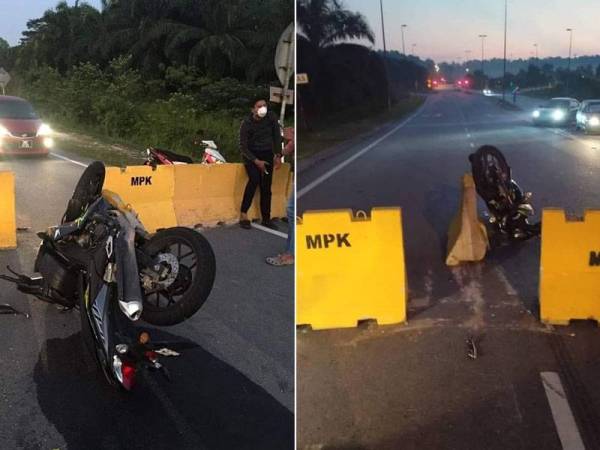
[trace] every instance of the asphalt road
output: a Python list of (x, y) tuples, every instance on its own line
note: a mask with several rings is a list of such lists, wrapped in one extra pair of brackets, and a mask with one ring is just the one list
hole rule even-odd
[[(0, 385), (0, 449), (280, 449), (293, 448), (294, 398), (293, 267), (273, 268), (264, 263), (264, 257), (281, 252), (286, 244), (283, 238), (256, 229), (246, 230), (233, 226), (203, 230), (217, 256), (217, 277), (209, 300), (197, 314), (182, 324), (152, 332), (155, 340), (184, 338), (198, 345), (181, 357), (165, 361), (173, 378), (172, 384), (148, 374), (132, 394), (119, 393), (107, 385), (82, 345), (78, 312), (64, 312), (19, 293), (8, 283), (0, 285), (0, 303), (9, 303), (32, 316), (28, 319), (22, 316), (2, 316), (0, 359), (2, 378)], [(17, 226), (30, 228), (18, 234), (18, 250), (0, 252), (0, 268), (9, 264), (16, 270), (31, 273), (39, 240), (34, 233), (58, 222), (84, 167), (52, 156), (45, 159), (11, 159), (0, 162), (0, 170), (12, 170), (16, 173)], [(280, 223), (281, 231), (286, 232), (287, 224)]]
[[(461, 175), (470, 171), (467, 156), (482, 144), (493, 144), (503, 151), (513, 169), (513, 176), (525, 190), (534, 192), (533, 203), (537, 210), (551, 206), (564, 208), (571, 214), (582, 214), (584, 208), (600, 208), (598, 176), (600, 167), (600, 138), (576, 135), (566, 130), (532, 127), (529, 111), (515, 112), (501, 108), (497, 99), (455, 91), (432, 93), (422, 108), (402, 125), (389, 124), (334, 151), (298, 175), (298, 211), (346, 208), (368, 211), (375, 206), (402, 206), (409, 296), (408, 325), (299, 333), (297, 347), (298, 449), (559, 449), (582, 443), (589, 449), (600, 448), (600, 396), (597, 382), (600, 376), (600, 329), (587, 323), (555, 328), (540, 324), (538, 317), (539, 240), (493, 249), (482, 263), (450, 268), (444, 265), (449, 223), (459, 207)], [(480, 353), (476, 360), (467, 357), (466, 339), (474, 336)], [(555, 415), (550, 405), (558, 398), (567, 400)], [(545, 381), (548, 373), (557, 374), (562, 387)], [(568, 428), (568, 410), (577, 424)], [(386, 267), (392, 277), (396, 268)]]

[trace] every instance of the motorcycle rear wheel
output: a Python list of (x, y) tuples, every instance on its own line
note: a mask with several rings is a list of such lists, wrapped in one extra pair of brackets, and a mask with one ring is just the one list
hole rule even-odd
[(144, 296), (142, 319), (150, 324), (158, 326), (166, 326), (178, 324), (195, 314), (206, 301), (213, 287), (216, 270), (216, 262), (213, 250), (205, 237), (201, 234), (191, 229), (182, 227), (174, 227), (159, 231), (145, 244), (144, 251), (149, 255), (154, 257), (162, 253), (170, 253), (178, 258), (179, 268), (177, 278), (169, 287), (160, 291), (149, 293)]

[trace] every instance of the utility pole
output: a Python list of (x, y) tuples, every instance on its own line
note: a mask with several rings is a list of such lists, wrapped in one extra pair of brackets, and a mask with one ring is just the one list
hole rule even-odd
[(538, 45), (539, 44), (535, 43), (533, 45), (535, 48), (535, 56), (536, 60), (539, 60), (538, 51)]
[(412, 45), (412, 55), (415, 56), (416, 56), (415, 46), (416, 48), (417, 44), (414, 43)]
[(405, 47), (405, 43), (404, 30), (407, 26), (406, 24), (402, 24), (401, 26), (402, 44), (402, 51), (404, 56), (406, 56)]
[(391, 88), (391, 81), (389, 71), (388, 69), (387, 52), (385, 34), (384, 21), (383, 4), (383, 0), (380, 0), (381, 21), (382, 29), (383, 50), (384, 56), (384, 66), (386, 74), (387, 82), (387, 98), (388, 110), (391, 110), (391, 98), (390, 94)]
[(483, 75), (484, 73), (484, 41), (487, 36), (486, 34), (481, 34), (480, 33), (479, 38), (481, 38), (481, 69)]
[(507, 4), (508, 0), (505, 0), (505, 6), (504, 29), (504, 53), (503, 58), (504, 56), (503, 65), (503, 79), (502, 86), (503, 84), (502, 93), (502, 98), (503, 102), (505, 100), (506, 80), (506, 56), (507, 34)]
[(569, 86), (570, 70), (571, 62), (572, 42), (572, 38), (573, 30), (574, 29), (570, 28), (565, 29), (570, 33), (569, 47), (568, 66), (567, 73), (566, 88), (566, 92), (568, 95), (569, 91)]

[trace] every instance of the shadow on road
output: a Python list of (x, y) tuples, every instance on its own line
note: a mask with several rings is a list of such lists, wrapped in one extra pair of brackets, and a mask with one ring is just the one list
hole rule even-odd
[[(159, 375), (148, 373), (142, 378), (134, 391), (129, 393), (118, 391), (108, 385), (84, 346), (79, 332), (64, 339), (48, 339), (42, 349), (33, 374), (40, 410), (64, 438), (69, 449), (137, 449), (185, 449), (278, 449), (293, 448), (293, 414), (247, 377), (200, 347), (188, 351), (179, 358), (165, 360), (174, 382), (169, 383)], [(182, 339), (167, 333), (154, 333), (154, 338), (161, 341)]]

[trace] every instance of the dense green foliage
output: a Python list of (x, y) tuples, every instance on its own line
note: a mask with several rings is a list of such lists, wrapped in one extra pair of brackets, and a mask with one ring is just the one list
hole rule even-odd
[(281, 33), (293, 19), (293, 0), (105, 0), (101, 11), (78, 1), (72, 7), (63, 1), (39, 18), (29, 21), (20, 45), (7, 49), (0, 40), (0, 62), (12, 73), (14, 81), (9, 87), (10, 92), (30, 99), (49, 120), (65, 127), (86, 130), (119, 138), (140, 145), (155, 145), (189, 152), (192, 139), (197, 136), (215, 140), (229, 160), (238, 159), (236, 143), (240, 120), (248, 113), (253, 98), (268, 95), (268, 84), (276, 79), (273, 64), (275, 48)]

